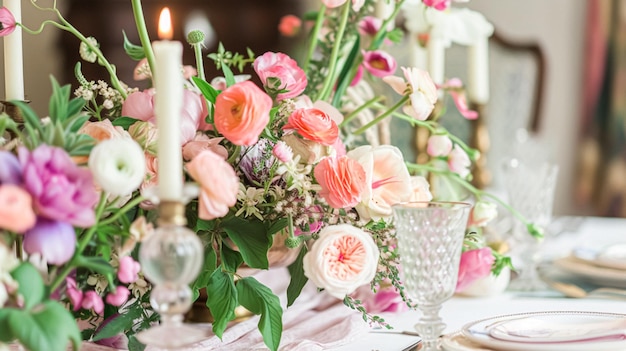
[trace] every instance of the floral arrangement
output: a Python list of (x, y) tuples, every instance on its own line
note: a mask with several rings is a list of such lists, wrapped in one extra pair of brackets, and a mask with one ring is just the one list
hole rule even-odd
[[(187, 180), (197, 184), (201, 193), (186, 206), (187, 225), (204, 241), (206, 261), (192, 287), (196, 298), (202, 288), (208, 293), (207, 305), (215, 319), (212, 332), (221, 337), (239, 304), (260, 315), (259, 328), (269, 349), (276, 350), (280, 344), (282, 308), (276, 295), (252, 277), (240, 273), (242, 268), (269, 269), (275, 263), (267, 259), (272, 248), (281, 244), (290, 251), (288, 305), (292, 305), (308, 280), (362, 314), (366, 321), (387, 325), (375, 312), (413, 306), (403, 289), (390, 206), (403, 201), (430, 201), (439, 197), (429, 190), (429, 177), (444, 177), (464, 191), (461, 199), (475, 202), (467, 234), (458, 287), (510, 265), (508, 258), (489, 248), (480, 231), (495, 215), (498, 202), (524, 222), (521, 215), (494, 196), (471, 185), (471, 164), (480, 155), (437, 123), (436, 104), (441, 92), (450, 95), (465, 118), (477, 118), (476, 113), (467, 108), (462, 84), (455, 79), (437, 87), (426, 71), (416, 67), (400, 67), (401, 76), (395, 76), (399, 64), (384, 48), (400, 40), (402, 32), (389, 26), (406, 5), (404, 0), (388, 2), (392, 13), (384, 18), (373, 17), (374, 0), (323, 0), (321, 9), (303, 19), (312, 23), (305, 59), (299, 63), (285, 53), (269, 52), (259, 56), (231, 53), (221, 46), (210, 56), (224, 75), (206, 81), (201, 55), (203, 32), (191, 32), (187, 38), (197, 55), (197, 67), (180, 67), (186, 76), (181, 131), (181, 148)], [(59, 85), (54, 79), (48, 117), (40, 118), (26, 103), (14, 101), (25, 121), (18, 123), (5, 114), (0, 116), (0, 136), (7, 130), (13, 137), (2, 142), (0, 166), (0, 343), (18, 342), (31, 350), (64, 350), (70, 340), (76, 351), (83, 340), (136, 350), (144, 349), (134, 334), (159, 321), (149, 304), (151, 284), (143, 275), (137, 254), (141, 242), (153, 232), (157, 213), (148, 192), (159, 181), (153, 89), (139, 91), (116, 78), (115, 69), (99, 49), (95, 38), (85, 36), (64, 19), (54, 3), (48, 8), (33, 0), (32, 6), (57, 14), (58, 21), (46, 21), (36, 31), (17, 23), (6, 8), (0, 9), (1, 36), (10, 35), (16, 25), (35, 35), (49, 24), (76, 35), (83, 60), (106, 67), (111, 81), (89, 81), (76, 65), (77, 89)], [(428, 163), (407, 162), (398, 147), (379, 143), (377, 136), (391, 117), (428, 130)], [(129, 57), (138, 61), (135, 79), (150, 79), (155, 61), (143, 20), (137, 20), (142, 45), (124, 42)], [(304, 26), (300, 18), (289, 16), (279, 25), (282, 34), (293, 35)], [(397, 101), (387, 102), (379, 95), (362, 93), (384, 84), (397, 92)], [(422, 1), (423, 11), (449, 11), (450, 1)], [(251, 64), (262, 86), (235, 72)], [(140, 0), (131, 0), (136, 18), (143, 19)], [(540, 229), (528, 222), (529, 233), (540, 237)]]

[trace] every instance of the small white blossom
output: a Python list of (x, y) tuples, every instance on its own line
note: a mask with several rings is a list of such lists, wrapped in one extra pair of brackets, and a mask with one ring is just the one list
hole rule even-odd
[(235, 215), (238, 216), (244, 212), (246, 217), (253, 215), (260, 220), (263, 220), (260, 210), (256, 207), (257, 205), (265, 202), (264, 193), (265, 193), (264, 189), (260, 188), (249, 187), (246, 189), (244, 185), (240, 183), (239, 186), (239, 191), (237, 197), (239, 202), (241, 202), (242, 206), (236, 213)]

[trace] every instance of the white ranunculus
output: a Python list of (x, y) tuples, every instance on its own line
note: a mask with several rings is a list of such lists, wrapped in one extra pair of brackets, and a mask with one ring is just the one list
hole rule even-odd
[(355, 207), (362, 220), (387, 218), (391, 218), (392, 214), (392, 205), (409, 200), (413, 190), (410, 175), (405, 165), (402, 153), (397, 147), (389, 145), (371, 146), (365, 145), (356, 148), (347, 153), (347, 156), (359, 162), (363, 167), (366, 173), (366, 188), (361, 195), (362, 201)]
[(93, 149), (90, 155), (88, 164), (96, 182), (102, 189), (111, 194), (119, 196), (124, 196), (130, 194), (139, 187), (143, 180), (146, 173), (146, 166), (144, 153), (140, 145), (130, 138), (117, 138), (103, 141), (97, 144)]
[(370, 283), (376, 274), (380, 253), (378, 248), (371, 235), (360, 229), (348, 224), (341, 224), (326, 227), (320, 231), (319, 236), (308, 253), (304, 254), (303, 263), (304, 273), (317, 287), (322, 288), (332, 296), (341, 299), (355, 291), (358, 287)]

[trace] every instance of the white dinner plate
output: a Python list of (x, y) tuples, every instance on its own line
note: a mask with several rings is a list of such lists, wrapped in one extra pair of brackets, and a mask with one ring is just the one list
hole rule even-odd
[(560, 311), (515, 314), (489, 318), (466, 324), (461, 331), (461, 335), (474, 343), (486, 348), (496, 350), (521, 351), (617, 351), (626, 349), (626, 314), (620, 314), (593, 312)]
[(572, 256), (579, 260), (588, 264), (600, 267), (622, 270), (626, 271), (626, 243), (616, 243), (600, 249), (592, 249), (583, 247), (574, 249), (572, 253)]
[(554, 260), (554, 265), (565, 272), (580, 278), (588, 282), (601, 286), (621, 288), (626, 288), (626, 270), (602, 267), (585, 262), (574, 256), (568, 256)]

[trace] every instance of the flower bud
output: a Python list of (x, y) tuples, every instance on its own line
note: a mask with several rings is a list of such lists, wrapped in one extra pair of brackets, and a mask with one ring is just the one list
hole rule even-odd
[(534, 223), (528, 223), (526, 227), (528, 233), (539, 240), (542, 240), (544, 237), (544, 229)]
[(478, 201), (474, 206), (471, 213), (470, 218), (470, 226), (477, 227), (483, 227), (486, 225), (497, 216), (497, 207), (495, 203), (490, 202)]
[(203, 43), (205, 39), (205, 35), (202, 31), (198, 30), (194, 30), (190, 32), (189, 32), (187, 36), (187, 41), (190, 45), (194, 45), (201, 44)]

